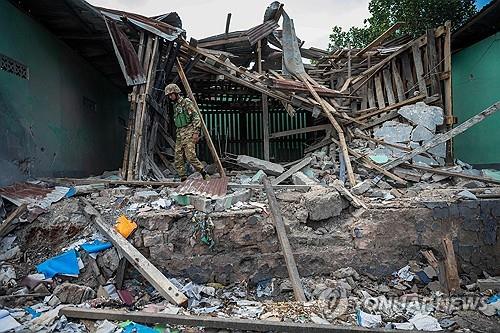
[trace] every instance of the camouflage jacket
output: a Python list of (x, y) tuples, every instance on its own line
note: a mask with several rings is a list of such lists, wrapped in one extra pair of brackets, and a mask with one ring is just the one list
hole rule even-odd
[(177, 128), (183, 128), (189, 125), (193, 127), (193, 129), (198, 130), (201, 126), (201, 121), (197, 111), (196, 110), (193, 102), (188, 98), (180, 96), (178, 100), (174, 105), (174, 122)]

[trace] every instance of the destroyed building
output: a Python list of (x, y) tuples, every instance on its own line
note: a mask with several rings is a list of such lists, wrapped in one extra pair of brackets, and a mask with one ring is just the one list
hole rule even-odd
[[(480, 30), (499, 14), (496, 0), (454, 33), (449, 21), (417, 38), (393, 35), (404, 22), (396, 23), (363, 49), (306, 49), (285, 3), (273, 2), (263, 10), (262, 22), (246, 30), (232, 31), (230, 13), (223, 34), (188, 40), (180, 18), (174, 11), (152, 17), (89, 5), (86, 1), (11, 0), (0, 3), (0, 86), (0, 121), (4, 126), (0, 156), (0, 330), (59, 332), (148, 332), (232, 330), (300, 332), (307, 331), (364, 332), (368, 330), (468, 331), (497, 332), (500, 322), (500, 172), (494, 169), (499, 161), (478, 147), (479, 137), (495, 138), (500, 98), (482, 82), (462, 82), (470, 62), (496, 37), (497, 30)], [(205, 180), (195, 171), (182, 183), (172, 162), (176, 135), (171, 106), (163, 92), (166, 84), (177, 83), (202, 117), (203, 137), (197, 148), (211, 179)], [(489, 54), (473, 74), (482, 75), (499, 60)], [(475, 90), (473, 100), (466, 99), (465, 89)], [(463, 110), (470, 105), (474, 113)]]

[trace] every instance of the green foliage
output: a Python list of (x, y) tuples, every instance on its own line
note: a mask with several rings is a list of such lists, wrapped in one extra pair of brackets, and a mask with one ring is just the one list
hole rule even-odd
[(477, 12), (473, 0), (370, 0), (369, 5), (369, 10), (371, 17), (365, 20), (363, 27), (352, 27), (345, 32), (340, 26), (334, 26), (330, 35), (330, 40), (329, 49), (333, 49), (336, 47), (348, 47), (350, 42), (352, 48), (358, 48), (363, 47), (376, 38), (396, 22), (406, 22), (397, 32), (395, 36), (406, 34), (416, 37), (423, 34), (427, 29), (436, 27), (443, 24), (449, 19), (452, 23), (452, 29), (461, 25)]

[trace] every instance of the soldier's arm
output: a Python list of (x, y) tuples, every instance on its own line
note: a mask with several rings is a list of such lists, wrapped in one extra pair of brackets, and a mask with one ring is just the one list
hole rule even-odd
[(201, 120), (199, 115), (195, 108), (194, 104), (189, 98), (187, 103), (186, 104), (186, 108), (187, 106), (188, 113), (191, 118), (191, 122), (194, 128), (198, 130), (200, 129), (201, 125)]

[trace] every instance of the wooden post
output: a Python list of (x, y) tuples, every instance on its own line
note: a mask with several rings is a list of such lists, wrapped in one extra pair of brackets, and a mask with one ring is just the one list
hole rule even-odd
[[(447, 131), (451, 130), (454, 123), (453, 111), (452, 96), (452, 85), (451, 42), (451, 22), (447, 21), (445, 24), (444, 48), (444, 74), (446, 75), (446, 79), (444, 81), (444, 95), (445, 117), (445, 123)], [(453, 162), (453, 138), (447, 142), (446, 151), (446, 163), (452, 166)]]
[(207, 128), (202, 114), (197, 103), (190, 86), (186, 76), (185, 75), (182, 65), (177, 57), (177, 65), (176, 63), (178, 73), (181, 80), (188, 96), (192, 101), (199, 116), (201, 121), (202, 129), (206, 138), (209, 149), (216, 164), (220, 174), (221, 178), (226, 177), (225, 171), (219, 158), (209, 132)]
[[(270, 160), (269, 127), (269, 108), (267, 95), (262, 94), (262, 109), (263, 113), (262, 114), (263, 142), (263, 146), (264, 160), (269, 161)], [(262, 55), (261, 46), (262, 48), (261, 40), (258, 40), (257, 45), (257, 66), (259, 74), (262, 74)]]
[(163, 297), (174, 304), (181, 305), (187, 304), (188, 298), (180, 291), (153, 265), (133, 246), (126, 239), (107, 223), (104, 220), (100, 214), (91, 204), (88, 200), (82, 198), (82, 202), (86, 205), (84, 211), (87, 216), (93, 221), (96, 226), (113, 244), (127, 259), (153, 286), (159, 293)]
[(264, 176), (263, 183), (268, 200), (272, 218), (274, 222), (276, 230), (287, 268), (288, 273), (292, 286), (296, 300), (300, 302), (305, 302), (306, 300), (303, 288), (296, 264), (288, 238), (286, 234), (285, 225), (271, 184), (268, 178)]
[(149, 62), (149, 67), (146, 85), (144, 94), (140, 97), (145, 99), (142, 104), (142, 109), (141, 109), (139, 125), (137, 129), (137, 142), (135, 162), (135, 168), (134, 166), (135, 176), (136, 180), (141, 178), (141, 167), (144, 162), (142, 158), (143, 152), (147, 149), (142, 149), (146, 147), (145, 144), (143, 148), (143, 135), (145, 124), (145, 120), (147, 116), (148, 106), (146, 99), (146, 95), (149, 95), (154, 85), (156, 74), (156, 67), (159, 56), (158, 54), (160, 37), (156, 36), (154, 40), (153, 48), (151, 58)]
[[(138, 131), (140, 123), (143, 104), (145, 103), (144, 95), (146, 87), (146, 84), (141, 84), (138, 89), (138, 94), (135, 95), (135, 102), (136, 104), (135, 111), (134, 130), (131, 137), (130, 148), (128, 159), (127, 176), (127, 180), (133, 180), (135, 176), (135, 164), (136, 154), (138, 147), (137, 145), (138, 141)], [(143, 62), (142, 63), (143, 68), (148, 72), (150, 61), (153, 44), (153, 40), (150, 35), (147, 39)]]
[(424, 75), (424, 71), (422, 62), (421, 53), (419, 46), (417, 42), (412, 43), (412, 53), (415, 67), (415, 71), (418, 84), (419, 88), (419, 93), (428, 96), (425, 80)]
[(457, 264), (452, 242), (449, 238), (442, 239), (442, 243), (444, 254), (444, 270), (446, 281), (446, 285), (448, 292), (454, 292), (460, 288), (460, 280), (459, 278)]
[[(123, 157), (122, 169), (121, 171), (122, 179), (126, 180), (128, 171), (128, 161), (130, 154), (130, 147), (133, 134), (135, 129), (134, 128), (137, 106), (136, 99), (139, 88), (136, 84), (133, 88), (131, 95), (129, 117)], [(144, 51), (145, 33), (141, 32), (139, 45), (138, 52), (138, 58), (140, 63), (142, 63)]]
[(226, 20), (225, 33), (225, 37), (228, 38), (228, 35), (230, 27), (231, 18), (232, 14), (228, 12)]

